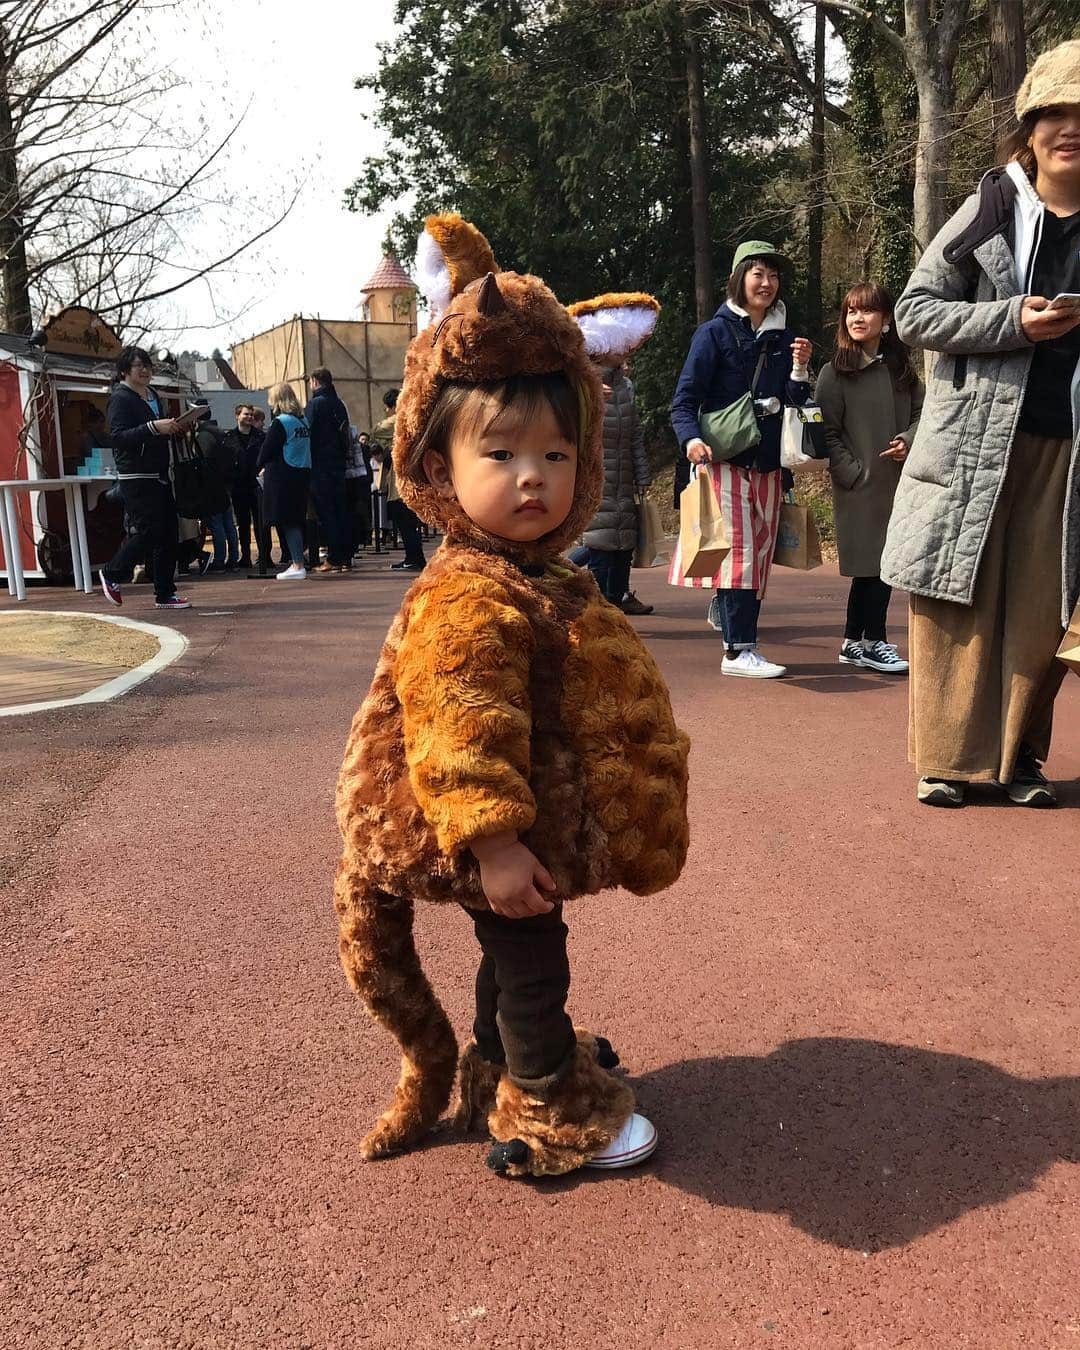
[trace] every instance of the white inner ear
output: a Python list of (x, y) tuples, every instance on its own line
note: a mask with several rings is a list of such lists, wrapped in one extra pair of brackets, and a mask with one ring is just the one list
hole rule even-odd
[(656, 324), (657, 312), (648, 306), (632, 305), (605, 308), (577, 315), (577, 321), (582, 330), (588, 354), (592, 356), (621, 356), (628, 353), (651, 334)]
[(426, 230), (419, 236), (416, 261), (417, 286), (427, 301), (432, 322), (437, 321), (448, 308), (451, 300), (451, 276), (448, 264), (440, 246), (431, 234)]

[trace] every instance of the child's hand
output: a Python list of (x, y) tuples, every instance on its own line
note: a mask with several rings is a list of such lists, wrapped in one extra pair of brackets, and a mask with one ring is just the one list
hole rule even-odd
[(555, 906), (540, 894), (537, 886), (547, 890), (555, 890), (555, 881), (531, 851), (519, 841), (515, 834), (505, 833), (475, 840), (470, 849), (479, 862), (482, 886), (490, 907), (496, 913), (508, 918), (526, 918), (550, 912)]

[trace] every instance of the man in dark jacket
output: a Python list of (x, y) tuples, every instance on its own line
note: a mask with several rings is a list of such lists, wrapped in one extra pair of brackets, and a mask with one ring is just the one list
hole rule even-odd
[(137, 562), (151, 561), (157, 609), (189, 609), (190, 603), (176, 594), (175, 580), (178, 540), (177, 513), (170, 480), (170, 438), (182, 430), (175, 419), (163, 416), (163, 407), (150, 385), (154, 366), (148, 353), (138, 347), (124, 347), (116, 363), (117, 382), (109, 399), (107, 417), (129, 533), (113, 558), (98, 573), (105, 596), (113, 605), (122, 605), (119, 578), (130, 576)]
[(310, 430), (311, 468), (310, 492), (321, 530), (327, 541), (328, 560), (313, 570), (319, 571), (351, 571), (351, 540), (346, 507), (345, 470), (350, 436), (348, 411), (334, 389), (332, 374), (325, 368), (318, 368), (308, 377), (312, 396), (304, 412)]
[(255, 410), (252, 404), (242, 403), (234, 407), (236, 426), (224, 434), (224, 443), (233, 456), (235, 467), (232, 489), (232, 502), (238, 534), (240, 558), (237, 563), (242, 568), (252, 567), (251, 546), (252, 532), (258, 533), (257, 485), (257, 461), (264, 434), (255, 427)]

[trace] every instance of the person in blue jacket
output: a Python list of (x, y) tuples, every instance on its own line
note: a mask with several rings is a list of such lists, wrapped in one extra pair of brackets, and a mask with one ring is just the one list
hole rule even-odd
[[(670, 419), (687, 462), (708, 467), (731, 541), (731, 550), (713, 578), (685, 578), (677, 547), (668, 577), (672, 584), (690, 587), (716, 587), (706, 621), (725, 637), (726, 649), (721, 668), (725, 675), (771, 679), (786, 674), (786, 667), (766, 660), (758, 650), (758, 618), (774, 554), (783, 492), (780, 452), (783, 406), (806, 404), (810, 394), (808, 366), (813, 346), (786, 328), (786, 309), (780, 297), (780, 267), (788, 261), (768, 242), (754, 240), (741, 243), (736, 250), (725, 303), (696, 331), (673, 396)], [(760, 357), (764, 356), (754, 393), (761, 439), (758, 445), (728, 462), (714, 462), (711, 450), (702, 437), (699, 415), (729, 406), (749, 390)]]

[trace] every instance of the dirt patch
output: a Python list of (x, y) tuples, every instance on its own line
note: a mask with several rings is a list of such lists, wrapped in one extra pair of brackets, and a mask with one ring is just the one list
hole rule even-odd
[(135, 668), (158, 653), (159, 643), (154, 636), (144, 631), (103, 621), (93, 617), (73, 617), (49, 614), (0, 614), (0, 656), (30, 656), (54, 660), (67, 660), (126, 669)]

